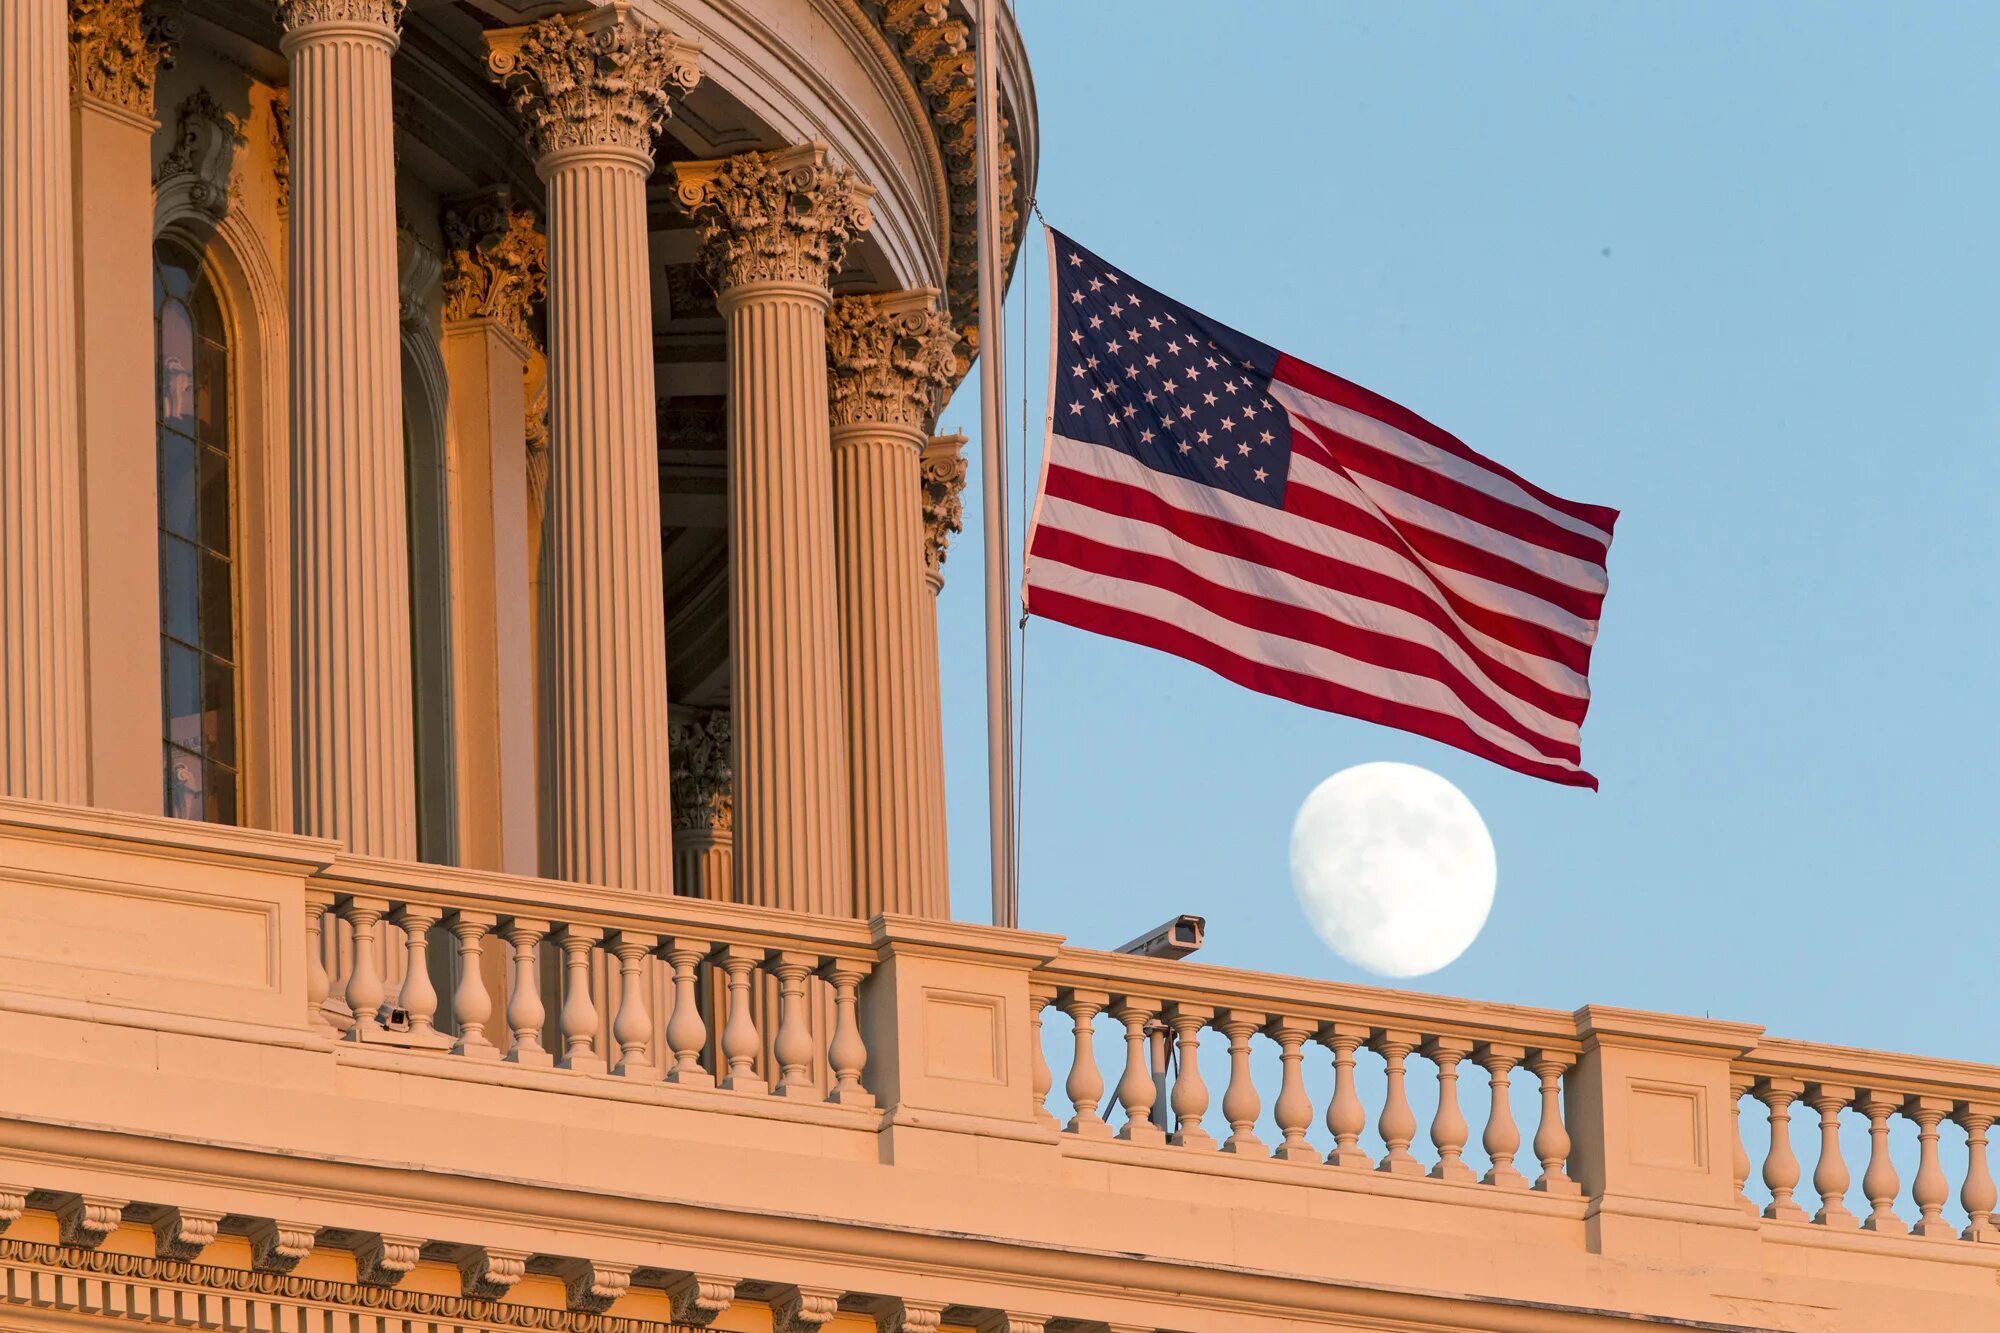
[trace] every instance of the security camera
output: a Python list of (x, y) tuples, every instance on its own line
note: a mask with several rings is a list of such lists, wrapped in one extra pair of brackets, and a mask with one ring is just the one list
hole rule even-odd
[(1142, 956), (1171, 959), (1183, 958), (1197, 951), (1204, 942), (1205, 919), (1199, 915), (1183, 914), (1173, 918), (1119, 947), (1115, 952)]

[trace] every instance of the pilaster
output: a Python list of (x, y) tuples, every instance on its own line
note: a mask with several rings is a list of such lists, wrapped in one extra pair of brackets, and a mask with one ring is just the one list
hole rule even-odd
[(292, 106), (290, 243), (293, 664), (296, 828), (302, 833), (338, 838), (358, 853), (400, 859), (416, 855), (416, 807), (404, 442), (403, 438), (390, 61), (399, 44), (404, 0), (276, 0), (290, 72)]
[(825, 319), (831, 298), (829, 284), (851, 238), (867, 226), (869, 189), (827, 162), (823, 143), (676, 166), (680, 197), (703, 240), (703, 260), (726, 321), (729, 370), (729, 507), (737, 894), (745, 902), (834, 915), (853, 911), (849, 774), (842, 691)]
[(544, 874), (656, 894), (673, 892), (671, 837), (661, 813), (670, 791), (664, 609), (645, 193), (654, 134), (671, 110), (671, 98), (698, 83), (697, 46), (658, 29), (621, 2), (490, 34), (490, 68), (509, 93), (548, 191), (549, 465), (544, 502), (545, 763), (549, 778), (542, 853)]
[(866, 919), (881, 911), (939, 919), (950, 916), (941, 743), (937, 713), (934, 646), (928, 654), (925, 639), (936, 631), (925, 573), (921, 462), (929, 425), (952, 375), (956, 334), (940, 310), (934, 289), (847, 298), (834, 300), (827, 322), (841, 643), (853, 819), (855, 915)]

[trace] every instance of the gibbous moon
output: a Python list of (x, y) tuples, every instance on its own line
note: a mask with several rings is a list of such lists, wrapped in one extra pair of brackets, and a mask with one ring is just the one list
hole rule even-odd
[(1346, 769), (1325, 780), (1308, 795), (1295, 818), (1290, 845), (1291, 875), (1301, 904), (1318, 933), (1339, 956), (1359, 967), (1386, 977), (1413, 977), (1436, 971), (1458, 958), (1479, 934), (1489, 916), (1497, 880), (1496, 852), (1484, 821), (1467, 797), (1447, 780), (1421, 766), (1376, 761)]

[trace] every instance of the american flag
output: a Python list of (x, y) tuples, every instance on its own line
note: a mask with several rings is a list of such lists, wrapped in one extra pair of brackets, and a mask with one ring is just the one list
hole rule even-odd
[(1174, 653), (1255, 691), (1423, 735), (1538, 778), (1596, 788), (1581, 765), (1580, 730), (1589, 702), (1588, 667), (1607, 585), (1605, 565), (1617, 511), (1557, 498), (1401, 406), (1244, 335), (1162, 295), (1051, 229), (1055, 342), (1043, 479), (1028, 539), (1022, 598), (1031, 614)]

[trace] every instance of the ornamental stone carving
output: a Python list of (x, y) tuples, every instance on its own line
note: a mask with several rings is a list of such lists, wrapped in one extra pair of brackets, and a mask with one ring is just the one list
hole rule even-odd
[(56, 1197), (53, 1208), (58, 1221), (60, 1243), (66, 1246), (94, 1249), (119, 1228), (127, 1200), (97, 1195), (67, 1194)]
[(275, 0), (280, 23), (288, 33), (321, 24), (348, 23), (384, 27), (394, 31), (399, 28), (408, 0)]
[(665, 1287), (676, 1323), (707, 1327), (734, 1303), (739, 1280), (719, 1275), (686, 1272), (674, 1277)]
[(900, 424), (927, 430), (954, 375), (957, 334), (938, 306), (936, 292), (930, 288), (879, 296), (842, 297), (832, 302), (827, 319), (827, 349), (833, 426), (866, 423)]
[(290, 90), (286, 88), (277, 90), (271, 101), (271, 131), (274, 153), (272, 170), (277, 194), (277, 204), (281, 217), (288, 216), (291, 202), (291, 143), (292, 109)]
[(674, 829), (725, 832), (733, 829), (732, 717), (725, 709), (695, 710), (671, 723), (669, 732), (672, 820)]
[(534, 155), (542, 157), (568, 149), (599, 147), (623, 148), (650, 156), (654, 135), (671, 113), (672, 97), (690, 92), (700, 82), (699, 44), (671, 34), (642, 19), (621, 1), (577, 15), (550, 17), (526, 26), (489, 33), (489, 68), (509, 93)]
[(423, 1243), (422, 1238), (365, 1233), (354, 1248), (357, 1281), (365, 1286), (393, 1287), (402, 1281), (416, 1266)]
[(841, 1293), (832, 1289), (793, 1286), (780, 1289), (771, 1299), (772, 1326), (776, 1333), (819, 1333), (837, 1314)]
[(950, 538), (963, 529), (962, 493), (967, 477), (967, 463), (961, 452), (967, 439), (962, 433), (933, 437), (923, 451), (921, 464), (923, 517), (925, 529), (925, 564), (927, 573), (940, 583)]
[(444, 279), (444, 319), (449, 322), (484, 318), (494, 320), (529, 349), (540, 346), (533, 329), (535, 312), (546, 296), (546, 241), (530, 211), (512, 206), (506, 192), (500, 189), (457, 204), (443, 213), (442, 224), (447, 250)]
[(254, 1219), (248, 1230), (253, 1270), (260, 1273), (279, 1274), (289, 1273), (314, 1249), (318, 1228), (312, 1224), (270, 1219)]
[(691, 217), (702, 240), (701, 266), (718, 294), (757, 282), (797, 282), (824, 288), (841, 263), (849, 243), (872, 223), (867, 205), (874, 192), (845, 169), (828, 165), (825, 144), (813, 143), (768, 153), (747, 153), (724, 159), (675, 164), (679, 200)]
[(237, 119), (222, 109), (205, 87), (200, 87), (183, 100), (177, 112), (174, 144), (156, 169), (155, 185), (163, 185), (182, 174), (194, 177), (187, 197), (195, 206), (217, 218), (227, 213), (237, 150), (246, 143)]
[(159, 66), (171, 63), (171, 49), (182, 35), (178, 5), (167, 0), (70, 0), (71, 93), (77, 99), (104, 104), (149, 119), (154, 111), (155, 82)]
[(458, 1263), (463, 1296), (491, 1300), (504, 1299), (525, 1274), (528, 1252), (487, 1247), (470, 1247)]
[(192, 1260), (198, 1257), (202, 1250), (216, 1239), (223, 1214), (219, 1212), (170, 1207), (163, 1210), (153, 1223), (156, 1256), (163, 1259)]

